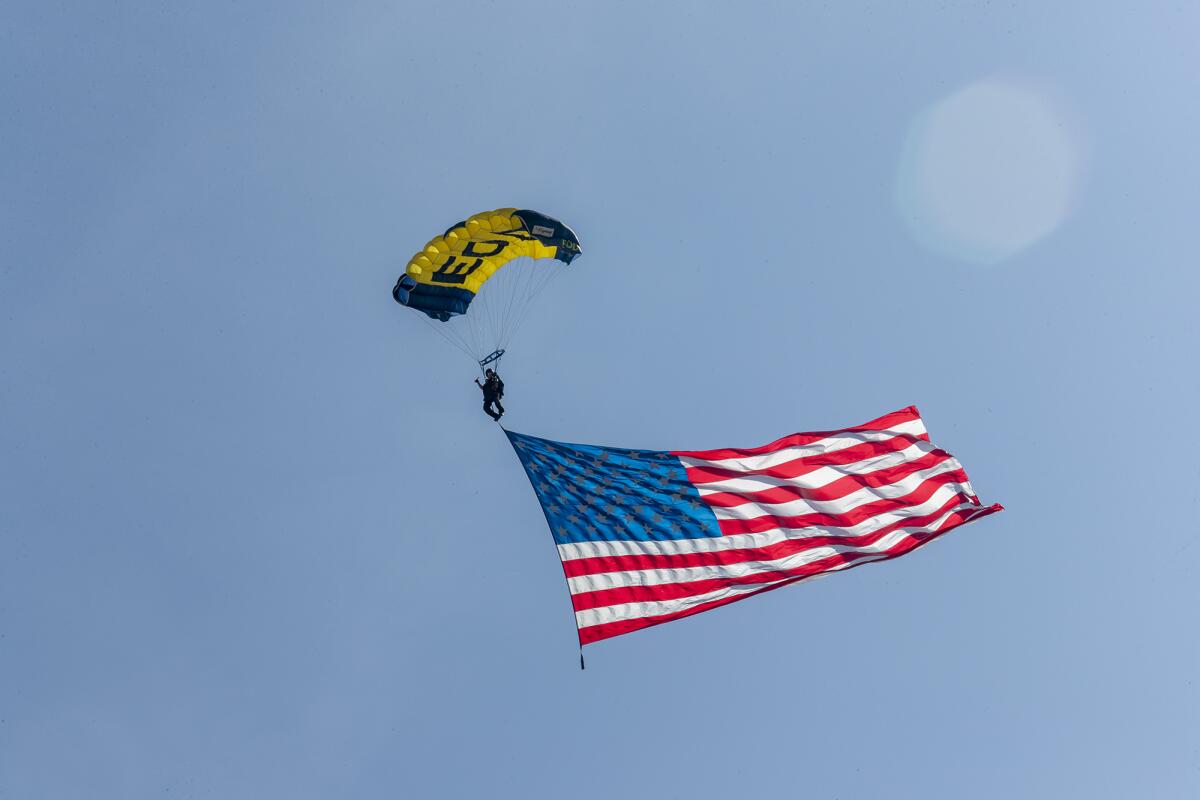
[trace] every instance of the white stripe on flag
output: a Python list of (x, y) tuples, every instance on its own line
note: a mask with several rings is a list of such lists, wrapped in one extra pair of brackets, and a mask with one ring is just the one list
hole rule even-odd
[(780, 487), (795, 488), (820, 488), (848, 476), (863, 476), (922, 458), (939, 449), (935, 445), (920, 440), (900, 451), (870, 457), (858, 462), (834, 466), (823, 466), (793, 478), (782, 478), (756, 473), (747, 473), (740, 476), (693, 482), (702, 496), (719, 492), (756, 492)]
[[(813, 513), (828, 514), (843, 514), (878, 500), (899, 498), (912, 493), (930, 478), (961, 469), (961, 465), (954, 458), (949, 458), (935, 466), (914, 472), (893, 483), (875, 487), (865, 487), (835, 500), (796, 500), (780, 503), (767, 503), (747, 501), (741, 505), (730, 507), (711, 507), (718, 520), (747, 520), (769, 515), (778, 516), (800, 516)], [(963, 489), (963, 483), (955, 482), (949, 485)]]
[[(791, 539), (800, 539), (818, 536), (838, 536), (853, 537), (865, 535), (893, 523), (935, 512), (959, 493), (952, 483), (938, 488), (925, 502), (871, 517), (853, 526), (808, 526), (800, 528), (779, 528), (763, 532), (690, 539), (645, 541), (625, 540), (606, 540), (559, 544), (557, 548), (561, 559), (565, 561), (588, 558), (629, 556), (646, 554), (655, 555), (672, 555), (688, 553), (713, 552), (766, 546)], [(957, 510), (978, 507), (971, 503), (954, 506)]]
[(771, 560), (751, 560), (729, 564), (602, 573), (572, 577), (568, 581), (571, 594), (632, 586), (653, 586), (751, 575), (756, 573), (789, 570), (835, 555), (850, 553), (872, 553), (887, 552), (914, 534), (929, 533), (936, 530), (959, 511), (954, 509), (928, 525), (893, 530), (870, 545), (855, 546), (852, 540), (844, 544), (815, 546), (783, 558)]
[(686, 466), (715, 466), (727, 469), (749, 472), (764, 470), (799, 458), (828, 453), (869, 442), (885, 441), (900, 435), (919, 436), (926, 434), (925, 426), (919, 418), (882, 431), (847, 432), (821, 439), (806, 445), (785, 447), (769, 453), (721, 459), (701, 459), (690, 456), (679, 456)]

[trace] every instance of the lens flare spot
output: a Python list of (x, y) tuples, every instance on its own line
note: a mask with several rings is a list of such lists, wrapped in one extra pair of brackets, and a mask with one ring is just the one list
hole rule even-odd
[(1006, 82), (991, 80), (975, 83), (947, 97), (919, 114), (910, 128), (897, 176), (896, 199), (898, 209), (915, 238), (927, 247), (953, 258), (983, 264), (999, 262), (1030, 246), (1058, 228), (1070, 212), (1083, 161), (1079, 137), (1073, 135), (1068, 118), (1042, 93)]

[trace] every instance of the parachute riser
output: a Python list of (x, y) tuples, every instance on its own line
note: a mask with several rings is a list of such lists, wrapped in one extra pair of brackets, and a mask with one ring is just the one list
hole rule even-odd
[(486, 369), (487, 365), (495, 363), (497, 367), (501, 358), (505, 355), (505, 349), (497, 349), (482, 359), (478, 362), (482, 373), (486, 374)]

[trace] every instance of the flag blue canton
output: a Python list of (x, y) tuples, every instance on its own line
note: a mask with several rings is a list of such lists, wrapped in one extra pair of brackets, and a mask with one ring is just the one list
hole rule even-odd
[(625, 449), (562, 443), (507, 431), (541, 504), (557, 544), (597, 541), (627, 540), (644, 541), (692, 539), (722, 536), (716, 518), (689, 481), (680, 459), (669, 452)]

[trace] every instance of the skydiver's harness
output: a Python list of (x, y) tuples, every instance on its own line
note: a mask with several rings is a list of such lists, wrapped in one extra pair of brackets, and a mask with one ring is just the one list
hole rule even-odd
[(504, 386), (503, 382), (499, 377), (493, 373), (493, 377), (486, 379), (483, 383), (479, 385), (486, 401), (489, 402), (496, 401), (503, 397), (504, 391)]
[(485, 380), (481, 387), (484, 393), (485, 397), (493, 397), (498, 399), (503, 397), (504, 386), (498, 375), (495, 375), (494, 382), (486, 379), (486, 371), (487, 365), (495, 363), (498, 368), (500, 360), (505, 353), (505, 349), (497, 349), (478, 362), (481, 370), (485, 376)]

